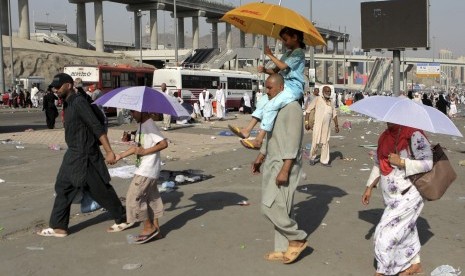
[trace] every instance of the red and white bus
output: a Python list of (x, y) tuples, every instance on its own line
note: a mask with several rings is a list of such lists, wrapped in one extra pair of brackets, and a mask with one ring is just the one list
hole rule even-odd
[(115, 88), (127, 86), (145, 86), (152, 87), (152, 83), (154, 72), (154, 68), (140, 67), (135, 67), (127, 65), (119, 65), (115, 66), (105, 65), (97, 65), (93, 66), (81, 65), (69, 65), (64, 67), (64, 72), (70, 75), (74, 79), (81, 78), (84, 86), (93, 86), (100, 89), (104, 93)]
[(177, 67), (170, 68), (157, 69), (153, 79), (153, 86), (159, 90), (162, 83), (166, 83), (167, 87), (171, 92), (177, 92), (184, 102), (193, 103), (198, 100), (198, 95), (206, 88), (214, 97), (218, 86), (222, 87), (226, 96), (226, 108), (231, 109), (239, 109), (241, 99), (246, 92), (252, 100), (253, 92), (258, 90), (258, 76), (251, 73), (243, 71), (220, 70), (212, 69), (208, 70)]

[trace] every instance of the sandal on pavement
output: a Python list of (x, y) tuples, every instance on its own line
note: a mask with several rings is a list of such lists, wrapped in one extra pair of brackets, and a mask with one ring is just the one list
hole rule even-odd
[(265, 260), (270, 261), (284, 261), (284, 252), (280, 252), (274, 251), (268, 253), (264, 255)]
[(38, 235), (48, 237), (57, 237), (62, 238), (67, 236), (69, 234), (65, 233), (59, 233), (55, 232), (55, 230), (51, 228), (46, 228), (39, 231), (35, 233)]
[(107, 232), (112, 233), (116, 232), (120, 232), (129, 228), (133, 226), (134, 224), (135, 223), (131, 223), (123, 222), (124, 223), (116, 224), (116, 223), (111, 226), (111, 227), (107, 229)]
[(260, 146), (256, 145), (252, 142), (254, 140), (247, 139), (244, 139), (240, 140), (240, 142), (245, 148), (255, 150), (259, 150), (260, 148)]
[(307, 240), (306, 242), (297, 247), (295, 246), (289, 246), (287, 251), (285, 252), (283, 262), (285, 264), (289, 264), (295, 261), (303, 251), (307, 248), (308, 244)]
[(243, 139), (248, 138), (243, 135), (239, 127), (233, 126), (228, 124), (228, 127), (232, 133), (233, 133), (237, 136)]
[(160, 231), (157, 227), (157, 229), (152, 232), (152, 233), (145, 235), (137, 235), (133, 237), (133, 239), (132, 243), (135, 244), (142, 244), (147, 242), (151, 240), (156, 237), (160, 232)]

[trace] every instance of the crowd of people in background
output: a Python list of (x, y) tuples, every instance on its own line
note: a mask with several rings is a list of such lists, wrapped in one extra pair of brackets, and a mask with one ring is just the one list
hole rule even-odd
[(45, 93), (43, 90), (39, 90), (39, 88), (34, 85), (30, 91), (21, 88), (13, 89), (9, 89), (4, 93), (2, 95), (0, 99), (2, 105), (13, 109), (20, 108), (38, 108), (42, 104)]

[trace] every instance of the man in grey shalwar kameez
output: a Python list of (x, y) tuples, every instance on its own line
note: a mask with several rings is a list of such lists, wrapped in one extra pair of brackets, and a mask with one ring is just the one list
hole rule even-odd
[[(262, 213), (273, 223), (275, 231), (275, 250), (265, 255), (265, 259), (272, 261), (280, 261), (284, 263), (290, 263), (296, 260), (299, 255), (307, 246), (306, 238), (308, 234), (304, 231), (298, 229), (297, 223), (293, 218), (293, 201), (294, 193), (299, 182), (301, 174), (301, 146), (303, 134), (303, 118), (301, 108), (298, 102), (292, 102), (281, 109), (278, 113), (272, 132), (268, 132), (259, 154), (252, 165), (252, 171), (255, 175), (260, 172), (260, 167), (264, 162), (262, 186), (262, 203), (261, 205)], [(271, 99), (281, 92), (284, 87), (284, 82), (282, 78), (279, 74), (275, 74), (268, 77), (265, 84), (267, 91), (267, 95)]]

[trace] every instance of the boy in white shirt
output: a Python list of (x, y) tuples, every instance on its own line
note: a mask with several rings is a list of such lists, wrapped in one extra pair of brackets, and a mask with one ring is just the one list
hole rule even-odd
[(127, 222), (143, 222), (143, 229), (141, 233), (133, 237), (132, 243), (141, 244), (146, 242), (158, 236), (161, 236), (159, 227), (158, 218), (163, 215), (163, 204), (157, 186), (157, 181), (161, 168), (160, 151), (168, 147), (168, 143), (161, 133), (148, 113), (143, 113), (136, 111), (131, 111), (132, 117), (141, 125), (136, 134), (136, 140), (139, 146), (132, 146), (124, 152), (115, 156), (117, 161), (132, 154), (137, 155), (136, 164), (136, 169), (134, 173), (134, 177), (129, 187), (126, 198)]

